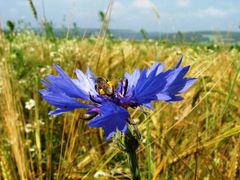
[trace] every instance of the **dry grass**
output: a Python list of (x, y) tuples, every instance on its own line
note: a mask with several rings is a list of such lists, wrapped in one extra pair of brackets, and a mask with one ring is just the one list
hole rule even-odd
[[(1, 121), (4, 128), (5, 138), (1, 136), (1, 149), (5, 150), (5, 158), (3, 153), (2, 156), (2, 169), (10, 170), (10, 166), (7, 161), (12, 161), (16, 164), (18, 173), (20, 178), (25, 180), (28, 176), (28, 170), (27, 172), (28, 165), (25, 152), (24, 151), (24, 142), (25, 140), (22, 134), (20, 127), (22, 125), (21, 116), (20, 112), (18, 108), (18, 96), (17, 98), (15, 92), (14, 80), (12, 80), (11, 73), (9, 70), (9, 66), (6, 58), (8, 57), (8, 50), (4, 46), (6, 45), (1, 35), (1, 45), (3, 56), (1, 59), (1, 67), (0, 71), (1, 81)], [(4, 147), (6, 145), (4, 141), (8, 142), (10, 147), (9, 150), (11, 150), (12, 154), (8, 154)], [(2, 172), (13, 179), (14, 175), (9, 172)]]
[[(2, 33), (0, 37), (0, 57), (1, 61), (0, 78), (1, 105), (0, 128), (1, 135), (0, 140), (1, 177), (5, 179), (19, 178), (24, 179), (92, 179), (94, 174), (98, 171), (103, 171), (107, 175), (102, 179), (129, 179), (130, 173), (128, 168), (126, 155), (112, 142), (106, 142), (102, 130), (90, 129), (86, 122), (79, 120), (84, 112), (79, 110), (55, 117), (51, 117), (46, 114), (53, 108), (39, 97), (38, 90), (42, 88), (39, 79), (56, 72), (51, 68), (53, 63), (59, 64), (69, 74), (74, 75), (74, 68), (85, 70), (88, 65), (99, 76), (103, 76), (117, 82), (123, 75), (125, 71), (132, 71), (137, 67), (144, 67), (149, 66), (154, 62), (160, 60), (165, 63), (167, 67), (173, 67), (183, 53), (184, 55), (184, 65), (191, 65), (189, 76), (197, 76), (198, 80), (194, 87), (184, 94), (184, 101), (172, 104), (168, 104), (163, 102), (155, 103), (155, 111), (149, 111), (146, 116), (139, 112), (134, 113), (134, 118), (140, 123), (139, 127), (143, 137), (138, 153), (141, 175), (145, 180), (148, 176), (148, 168), (152, 168), (152, 179), (239, 179), (240, 123), (240, 81), (239, 77), (240, 65), (240, 56), (239, 47), (232, 47), (225, 45), (174, 44), (155, 41), (140, 41), (118, 40), (85, 38), (81, 39), (63, 39), (57, 38), (54, 42), (45, 37), (40, 37), (28, 31), (14, 35), (13, 41), (8, 41)], [(30, 110), (24, 109), (25, 102), (33, 98), (37, 104)], [(147, 128), (149, 124), (149, 134)]]

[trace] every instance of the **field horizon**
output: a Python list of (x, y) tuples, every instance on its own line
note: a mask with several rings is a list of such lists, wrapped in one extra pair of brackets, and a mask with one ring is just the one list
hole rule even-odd
[[(122, 40), (126, 39), (139, 40), (150, 39), (163, 41), (182, 42), (205, 43), (217, 43), (240, 44), (240, 31), (212, 30), (208, 30), (188, 31), (162, 32), (154, 31), (150, 32), (143, 29), (136, 30), (126, 29), (113, 29), (109, 28), (108, 31), (112, 38), (122, 39)], [(80, 37), (78, 38), (85, 37), (97, 36), (101, 29), (99, 28), (78, 27), (74, 22), (73, 25), (69, 27), (65, 26), (61, 27), (55, 27), (49, 22), (50, 27), (55, 36), (60, 37)], [(15, 27), (15, 31), (22, 32), (26, 30), (35, 32), (37, 34), (41, 34), (45, 33), (47, 27), (45, 26), (37, 28), (27, 24), (25, 26), (21, 21), (17, 23), (17, 27)], [(8, 33), (9, 27), (4, 27), (3, 30)]]

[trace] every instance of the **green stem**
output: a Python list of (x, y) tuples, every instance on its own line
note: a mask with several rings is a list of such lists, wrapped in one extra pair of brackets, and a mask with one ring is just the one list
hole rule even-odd
[(125, 141), (126, 151), (128, 155), (129, 165), (132, 176), (132, 179), (135, 180), (140, 180), (140, 172), (138, 166), (137, 158), (136, 153), (136, 151), (139, 145), (138, 141), (133, 135), (131, 131), (129, 130), (128, 134), (125, 135)]
[(132, 175), (132, 179), (135, 180), (140, 180), (140, 173), (138, 168), (138, 164), (136, 154), (136, 152), (134, 151), (130, 152), (128, 152), (128, 157), (130, 169)]

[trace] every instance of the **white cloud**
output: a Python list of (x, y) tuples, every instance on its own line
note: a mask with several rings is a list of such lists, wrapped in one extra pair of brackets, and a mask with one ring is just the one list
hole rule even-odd
[(190, 3), (190, 0), (178, 0), (177, 3), (179, 6), (184, 7), (188, 7)]
[(208, 7), (210, 8), (199, 10), (193, 14), (196, 16), (199, 17), (223, 17), (228, 16), (229, 12), (228, 14), (228, 11), (212, 7)]
[(121, 2), (117, 1), (115, 1), (113, 5), (112, 13), (112, 17), (117, 18), (115, 17), (120, 17), (127, 14), (127, 7), (124, 6)]
[(138, 8), (145, 9), (150, 9), (154, 7), (154, 4), (149, 0), (134, 0), (133, 2), (133, 6)]

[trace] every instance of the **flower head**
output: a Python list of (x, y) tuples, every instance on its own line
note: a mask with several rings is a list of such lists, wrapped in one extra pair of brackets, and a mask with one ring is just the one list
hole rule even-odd
[[(57, 109), (49, 112), (49, 114), (56, 115), (78, 108), (87, 108), (86, 113), (95, 118), (88, 122), (89, 126), (95, 128), (100, 127), (104, 129), (106, 139), (108, 139), (114, 135), (117, 130), (126, 133), (128, 129), (129, 115), (127, 108), (135, 108), (139, 106), (145, 106), (153, 110), (152, 101), (160, 100), (161, 101), (172, 102), (179, 101), (183, 99), (179, 94), (183, 93), (193, 85), (196, 79), (197, 78), (185, 78), (184, 76), (188, 71), (190, 66), (183, 67), (181, 66), (182, 58), (174, 68), (164, 71), (164, 64), (158, 63), (153, 64), (149, 69), (144, 68), (141, 72), (138, 68), (131, 74), (126, 72), (124, 78), (115, 86), (110, 82), (100, 77), (95, 77), (89, 68), (85, 74), (79, 69), (76, 70), (77, 79), (70, 78), (58, 65), (53, 65), (60, 75), (55, 76), (51, 75), (46, 75), (47, 81), (42, 79), (42, 82), (47, 89), (40, 90), (42, 96), (49, 104), (54, 105)], [(83, 103), (77, 99), (87, 100), (89, 103)]]

